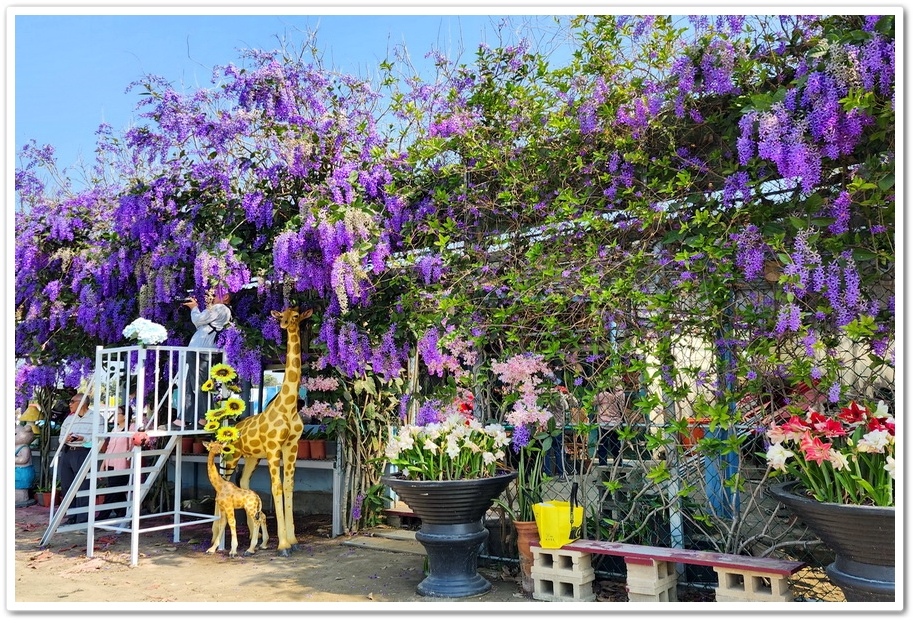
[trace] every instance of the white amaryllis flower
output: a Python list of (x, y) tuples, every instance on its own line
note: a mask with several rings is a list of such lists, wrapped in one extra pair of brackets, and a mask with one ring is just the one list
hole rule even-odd
[(459, 455), (461, 451), (461, 448), (456, 437), (449, 436), (447, 440), (445, 451), (448, 456), (453, 459), (456, 459)]
[(874, 416), (880, 418), (886, 418), (890, 417), (889, 411), (885, 401), (881, 400), (877, 404), (874, 410)]
[(892, 479), (896, 479), (896, 475), (895, 458), (894, 456), (889, 456), (886, 461), (884, 468), (889, 474)]
[(790, 450), (777, 443), (772, 445), (771, 445), (766, 454), (768, 464), (774, 469), (778, 471), (786, 471), (786, 461), (794, 456)]
[(834, 469), (846, 471), (850, 470), (848, 456), (836, 449), (831, 449), (829, 456), (829, 462)]
[(439, 446), (436, 444), (434, 439), (427, 438), (423, 445), (423, 449), (430, 452), (433, 456), (438, 455), (439, 451)]
[(886, 430), (876, 430), (865, 434), (857, 443), (857, 450), (861, 452), (872, 453), (884, 453), (886, 446), (891, 442), (892, 438)]

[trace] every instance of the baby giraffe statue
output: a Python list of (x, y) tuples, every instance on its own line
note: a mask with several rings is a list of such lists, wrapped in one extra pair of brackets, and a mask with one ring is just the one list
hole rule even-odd
[(215, 503), (219, 517), (213, 522), (211, 547), (207, 551), (208, 555), (214, 553), (224, 537), (225, 529), (227, 522), (231, 531), (231, 548), (229, 554), (231, 558), (236, 557), (238, 544), (236, 529), (235, 509), (243, 508), (246, 512), (249, 531), (251, 535), (251, 545), (244, 555), (250, 555), (255, 553), (259, 532), (263, 534), (261, 549), (267, 549), (268, 531), (266, 517), (262, 510), (262, 502), (258, 494), (249, 489), (243, 489), (221, 477), (214, 462), (215, 456), (222, 452), (224, 445), (216, 440), (205, 445), (208, 451), (208, 460), (207, 464), (208, 476), (216, 494)]

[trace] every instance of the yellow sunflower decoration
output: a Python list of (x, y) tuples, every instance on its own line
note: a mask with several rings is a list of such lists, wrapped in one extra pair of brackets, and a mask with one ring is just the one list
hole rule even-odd
[(238, 440), (240, 433), (236, 427), (232, 426), (223, 426), (216, 432), (216, 439), (222, 443), (230, 443)]
[(221, 407), (216, 407), (206, 412), (205, 416), (208, 420), (213, 419), (218, 421), (222, 421), (227, 415), (225, 408)]
[(226, 364), (217, 364), (211, 367), (210, 376), (200, 388), (205, 392), (217, 392), (218, 396), (217, 406), (206, 413), (205, 418), (204, 430), (215, 435), (216, 440), (223, 444), (222, 453), (230, 457), (237, 451), (234, 442), (239, 439), (240, 434), (237, 428), (232, 425), (237, 416), (242, 414), (246, 407), (246, 402), (232, 392), (240, 392), (240, 388), (231, 382), (237, 378), (237, 374), (233, 367)]
[(245, 403), (240, 398), (230, 397), (225, 402), (224, 408), (227, 416), (236, 416), (242, 414), (245, 409)]
[(225, 384), (234, 380), (237, 376), (236, 371), (230, 365), (221, 363), (213, 366), (210, 375), (214, 382), (217, 382)]

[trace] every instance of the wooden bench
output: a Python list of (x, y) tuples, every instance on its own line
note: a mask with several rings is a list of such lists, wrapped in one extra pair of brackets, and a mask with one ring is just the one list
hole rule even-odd
[(386, 517), (388, 525), (397, 528), (403, 528), (414, 527), (420, 523), (420, 517), (415, 513), (405, 504), (399, 501), (390, 508), (383, 509), (383, 513)]
[(677, 602), (678, 563), (712, 567), (718, 577), (716, 602), (790, 602), (795, 599), (788, 584), (788, 577), (807, 565), (804, 562), (702, 551), (580, 539), (556, 549), (541, 548), (538, 541), (532, 541), (534, 598), (543, 601), (593, 601), (595, 597), (591, 586), (595, 576), (591, 561), (592, 555), (605, 555), (622, 557), (626, 564), (628, 597), (631, 602)]

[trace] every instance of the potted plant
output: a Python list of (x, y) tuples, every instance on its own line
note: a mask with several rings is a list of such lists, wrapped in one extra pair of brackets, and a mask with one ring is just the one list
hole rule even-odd
[(53, 492), (55, 504), (59, 504), (62, 498), (61, 484), (59, 480), (54, 488), (48, 485), (40, 485), (36, 487), (34, 497), (38, 505), (45, 507), (49, 507), (51, 504), (51, 497)]
[(483, 515), (516, 476), (515, 472), (506, 469), (503, 461), (509, 440), (501, 424), (484, 425), (473, 416), (472, 395), (465, 390), (459, 398), (444, 406), (437, 400), (427, 401), (420, 410), (416, 425), (403, 425), (387, 444), (385, 455), (394, 472), (381, 481), (396, 492), (421, 519), (422, 525), (415, 538), (424, 545), (428, 555), (429, 574), (418, 586), (417, 592), (422, 595), (436, 597), (468, 597), (486, 592), (492, 585), (476, 571), (479, 547), (489, 536), (483, 525)]
[(544, 488), (549, 479), (544, 472), (544, 459), (552, 449), (558, 434), (556, 420), (549, 407), (565, 400), (565, 389), (551, 382), (552, 373), (541, 355), (527, 353), (514, 356), (505, 361), (492, 364), (492, 370), (504, 386), (504, 400), (508, 408), (506, 421), (512, 428), (512, 447), (518, 454), (518, 475), (514, 499), (498, 502), (511, 517), (517, 534), (516, 542), (519, 553), (523, 590), (529, 593), (533, 592), (531, 541), (539, 538), (533, 506), (543, 501)]
[(894, 601), (895, 487), (895, 423), (882, 400), (873, 408), (853, 402), (829, 416), (810, 409), (805, 417), (792, 416), (785, 424), (772, 424), (766, 433), (770, 444), (766, 454), (768, 466), (778, 474), (790, 477), (770, 487), (774, 497), (796, 514), (836, 555), (836, 560), (825, 569), (829, 578), (842, 589), (848, 601)]
[[(322, 458), (337, 458), (337, 442), (340, 434), (345, 431), (347, 422), (343, 410), (343, 402), (340, 398), (340, 393), (343, 389), (339, 380), (332, 376), (319, 375), (303, 379), (302, 383), (305, 389), (307, 397), (307, 404), (299, 411), (306, 430), (310, 430), (309, 439), (317, 441), (311, 450), (312, 457), (316, 459), (315, 452)], [(319, 439), (322, 447), (317, 448)]]
[(205, 454), (204, 441), (205, 437), (200, 436), (198, 437), (193, 437), (191, 444), (191, 452), (196, 455)]
[[(323, 432), (325, 448), (325, 454), (327, 458), (336, 460), (338, 452), (338, 433), (336, 429), (331, 428), (322, 423), (321, 428)], [(344, 419), (339, 421), (344, 422)]]
[(297, 443), (297, 454), (296, 458), (299, 460), (304, 460), (311, 459), (311, 444), (310, 444), (305, 431), (303, 433)]
[(317, 460), (323, 460), (326, 458), (324, 440), (323, 434), (318, 425), (310, 425), (305, 427), (302, 437), (305, 439), (309, 446), (310, 458)]

